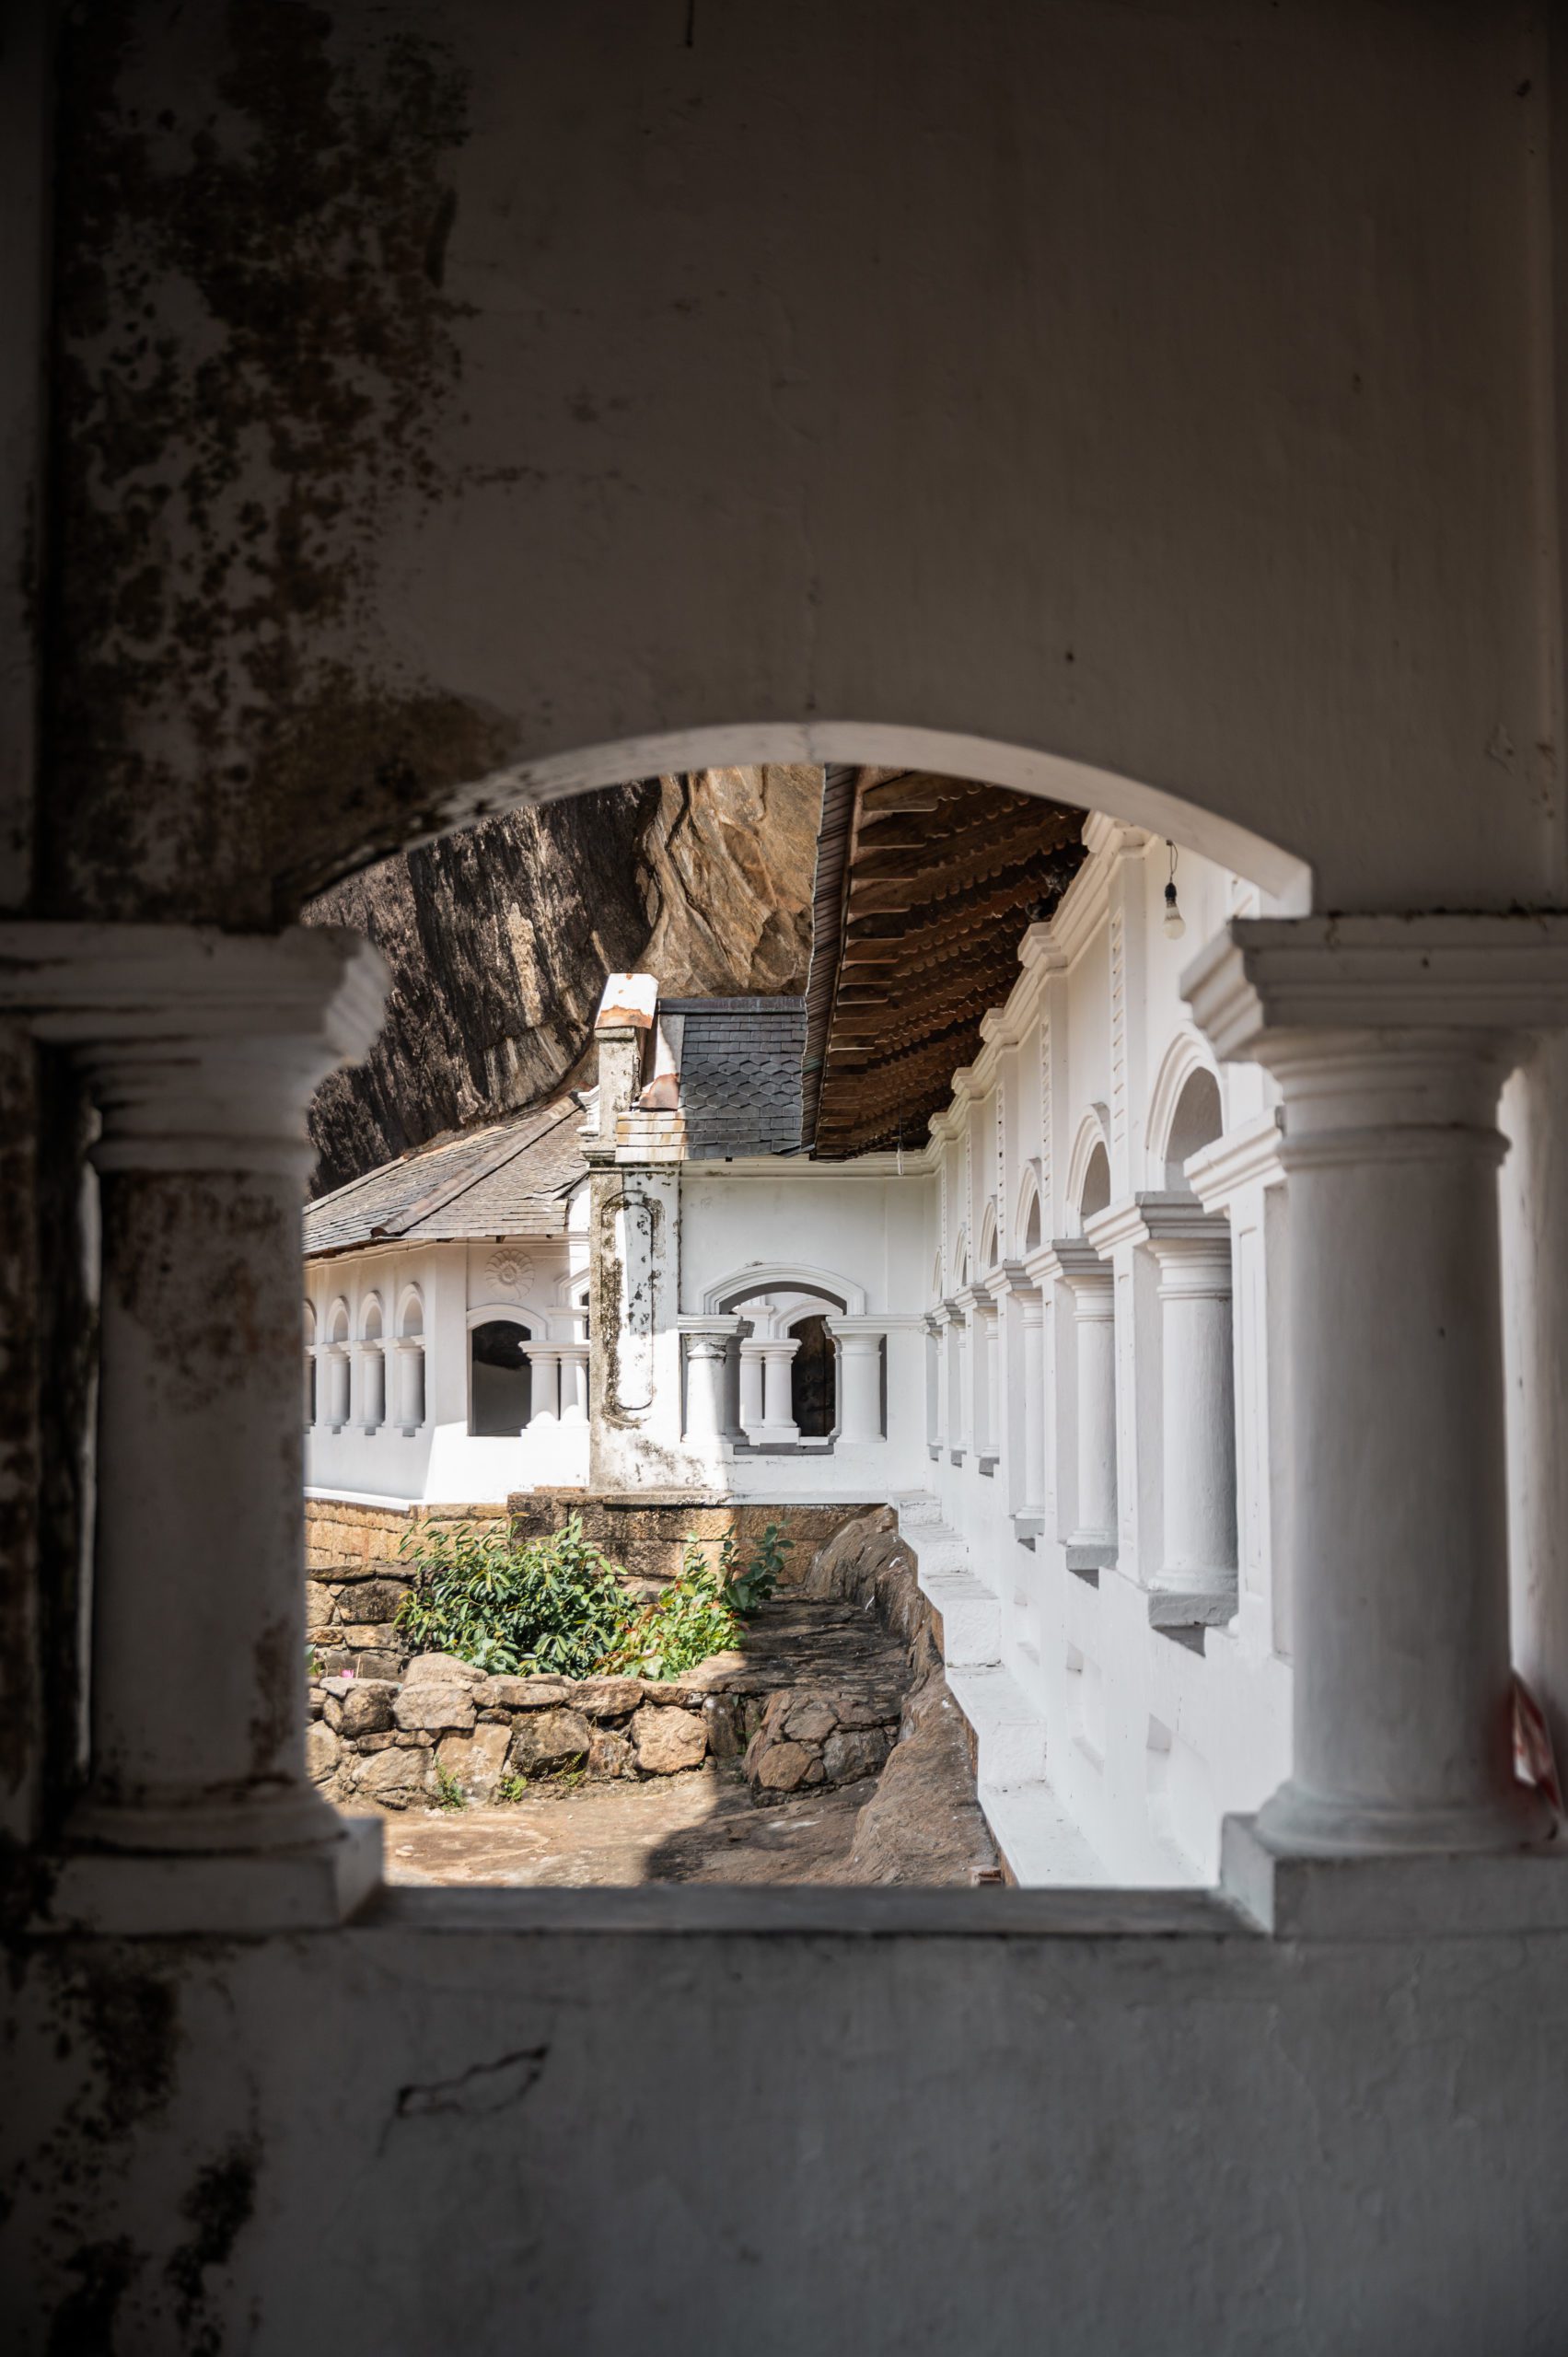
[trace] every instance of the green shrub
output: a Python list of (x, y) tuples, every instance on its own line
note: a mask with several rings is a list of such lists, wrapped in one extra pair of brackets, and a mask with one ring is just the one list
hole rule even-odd
[(600, 1666), (607, 1671), (662, 1681), (678, 1678), (704, 1659), (733, 1645), (740, 1628), (722, 1571), (708, 1564), (697, 1541), (687, 1538), (680, 1575), (637, 1617)]
[(419, 1650), (453, 1655), (494, 1674), (550, 1673), (576, 1678), (592, 1673), (630, 1626), (635, 1610), (620, 1585), (616, 1567), (583, 1537), (580, 1517), (573, 1515), (555, 1535), (517, 1545), (505, 1530), (483, 1531), (468, 1525), (443, 1527), (415, 1527), (400, 1550), (416, 1565), (417, 1578), (399, 1610), (398, 1624)]
[(727, 1535), (721, 1550), (721, 1565), (726, 1594), (734, 1610), (742, 1618), (749, 1618), (772, 1595), (784, 1568), (784, 1556), (796, 1543), (784, 1534), (784, 1526), (770, 1524), (765, 1527), (757, 1553), (744, 1571), (737, 1573), (733, 1570), (734, 1542)]

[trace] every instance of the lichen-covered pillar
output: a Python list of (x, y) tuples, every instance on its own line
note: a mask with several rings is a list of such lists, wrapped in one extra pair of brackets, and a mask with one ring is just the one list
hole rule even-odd
[(219, 936), (180, 927), (6, 927), (0, 998), (25, 1006), (39, 1035), (76, 1051), (99, 1107), (102, 1259), (88, 1776), (51, 1902), (57, 1917), (110, 1929), (261, 1928), (334, 1921), (376, 1882), (379, 1860), (375, 1829), (338, 1818), (304, 1773), (302, 1457), (298, 1386), (300, 1230), (309, 1097), (325, 1072), (368, 1048), (379, 1017), (386, 971), (369, 946), (338, 930), (296, 928), (275, 938)]
[(1282, 1086), (1291, 1229), (1289, 1285), (1291, 1525), (1296, 1556), (1293, 1775), (1259, 1814), (1258, 1833), (1275, 1852), (1317, 1856), (1510, 1849), (1547, 1833), (1551, 1814), (1539, 1794), (1516, 1779), (1512, 1752), (1497, 1171), (1505, 1145), (1495, 1125), (1500, 1086), (1517, 1057), (1523, 1028), (1568, 1016), (1568, 920), (1416, 917), (1236, 921), (1189, 972), (1183, 987), (1218, 1053), (1263, 1062)]

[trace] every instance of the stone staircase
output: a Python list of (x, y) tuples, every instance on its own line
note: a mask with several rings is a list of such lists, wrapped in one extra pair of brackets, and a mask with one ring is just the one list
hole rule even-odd
[(1046, 1722), (1001, 1662), (1001, 1607), (997, 1596), (974, 1569), (968, 1542), (943, 1521), (939, 1502), (928, 1492), (897, 1494), (889, 1502), (898, 1516), (900, 1535), (914, 1559), (920, 1588), (940, 1618), (948, 1689), (971, 1729), (980, 1804), (1013, 1878), (1022, 1887), (1104, 1885), (1109, 1878), (1103, 1864), (1058, 1801), (1047, 1776)]

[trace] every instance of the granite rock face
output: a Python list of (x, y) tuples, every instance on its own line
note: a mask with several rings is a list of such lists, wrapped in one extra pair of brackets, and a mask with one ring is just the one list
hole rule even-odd
[(810, 766), (772, 765), (666, 775), (490, 819), (383, 861), (324, 892), (307, 907), (306, 922), (348, 925), (371, 936), (393, 970), (386, 1026), (367, 1061), (324, 1082), (310, 1114), (321, 1192), (438, 1135), (536, 1104), (580, 1074), (603, 981), (610, 970), (653, 970), (669, 996), (801, 993), (806, 985), (822, 772)]

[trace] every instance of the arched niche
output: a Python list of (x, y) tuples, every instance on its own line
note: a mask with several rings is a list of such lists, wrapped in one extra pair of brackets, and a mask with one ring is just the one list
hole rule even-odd
[(419, 1286), (412, 1283), (405, 1287), (400, 1302), (398, 1315), (398, 1331), (401, 1338), (407, 1340), (423, 1340), (424, 1329), (423, 1296)]
[(1069, 1163), (1066, 1196), (1075, 1227), (1081, 1231), (1084, 1221), (1107, 1207), (1110, 1199), (1110, 1174), (1109, 1118), (1105, 1108), (1097, 1102), (1088, 1108), (1078, 1125)]
[(372, 1292), (362, 1306), (360, 1329), (361, 1339), (366, 1341), (380, 1341), (384, 1336), (384, 1318), (382, 1302), (379, 1293)]
[(1026, 1167), (1020, 1185), (1013, 1226), (1016, 1250), (1025, 1256), (1040, 1248), (1044, 1239), (1044, 1217), (1038, 1170), (1032, 1163)]
[(345, 1345), (350, 1338), (351, 1327), (350, 1315), (346, 1299), (340, 1295), (333, 1301), (329, 1311), (327, 1324), (327, 1341), (333, 1345)]
[(994, 1202), (987, 1202), (981, 1228), (978, 1269), (981, 1275), (996, 1266), (999, 1259), (999, 1232), (997, 1213)]
[(1218, 1076), (1212, 1060), (1195, 1030), (1182, 1030), (1167, 1047), (1151, 1096), (1146, 1127), (1150, 1186), (1167, 1191), (1184, 1191), (1189, 1189), (1184, 1166), (1188, 1158), (1218, 1140), (1224, 1129), (1223, 1098)]
[(532, 1406), (531, 1365), (526, 1346), (544, 1329), (537, 1316), (530, 1324), (514, 1304), (469, 1313), (469, 1433), (474, 1437), (515, 1437), (527, 1428)]

